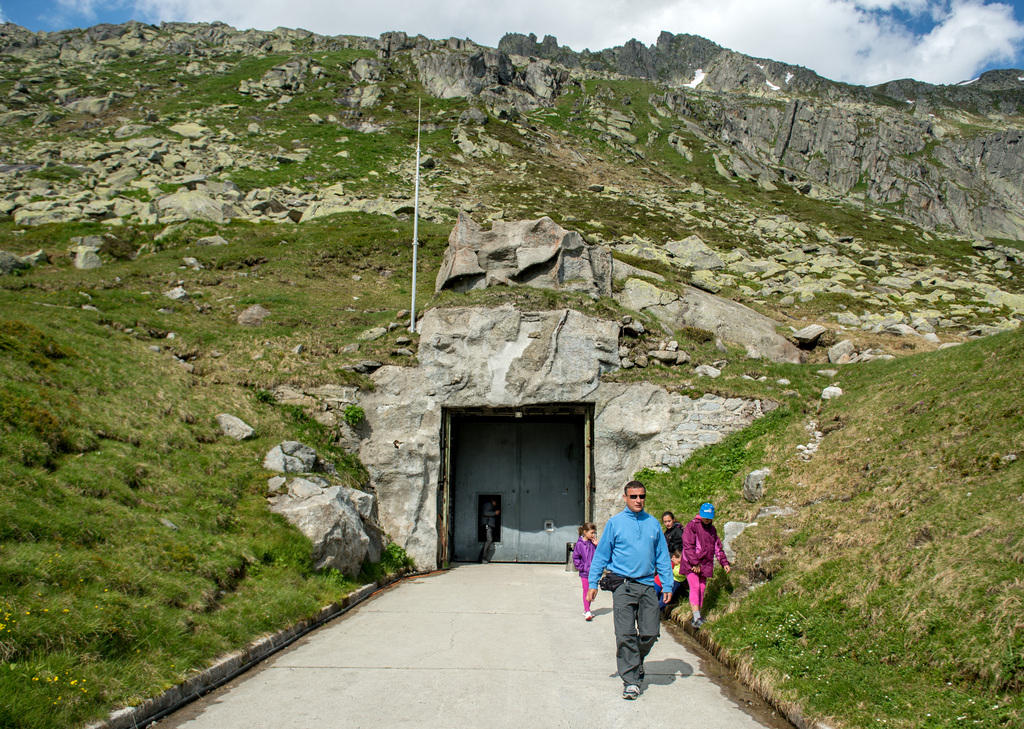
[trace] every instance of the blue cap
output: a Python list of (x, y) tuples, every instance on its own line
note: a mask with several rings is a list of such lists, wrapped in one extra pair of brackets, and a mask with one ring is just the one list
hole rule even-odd
[(698, 515), (703, 518), (713, 519), (715, 516), (715, 509), (713, 505), (709, 502), (705, 502), (699, 507)]

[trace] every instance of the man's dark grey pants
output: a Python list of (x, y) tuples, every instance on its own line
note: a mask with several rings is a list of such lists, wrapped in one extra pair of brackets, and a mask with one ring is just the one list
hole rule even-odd
[(621, 584), (613, 593), (613, 613), (617, 650), (617, 662), (618, 672), (625, 685), (637, 685), (641, 683), (639, 675), (640, 666), (660, 635), (660, 614), (655, 587), (629, 581)]

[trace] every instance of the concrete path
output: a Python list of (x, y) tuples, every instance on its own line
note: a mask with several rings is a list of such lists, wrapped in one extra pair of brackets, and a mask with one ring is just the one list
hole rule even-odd
[(583, 621), (579, 578), (558, 565), (493, 564), (459, 566), (447, 572), (407, 580), (373, 597), (222, 688), (158, 723), (160, 729), (321, 729), (404, 727), (427, 729), (433, 727), (503, 729), (567, 727), (646, 727), (677, 726), (707, 729), (787, 726), (766, 714), (756, 720), (744, 700), (731, 698), (701, 670), (702, 660), (665, 630), (646, 661), (647, 682), (639, 701), (621, 699), (622, 682), (616, 676), (610, 593), (599, 593), (592, 622)]

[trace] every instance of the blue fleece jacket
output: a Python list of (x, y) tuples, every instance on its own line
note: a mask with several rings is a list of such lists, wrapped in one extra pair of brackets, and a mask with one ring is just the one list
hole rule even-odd
[(608, 521), (600, 538), (590, 568), (588, 579), (589, 587), (595, 589), (605, 568), (620, 575), (632, 578), (641, 583), (654, 586), (654, 573), (658, 572), (662, 585), (671, 585), (673, 580), (671, 561), (666, 542), (658, 520), (644, 511), (635, 513), (626, 508)]

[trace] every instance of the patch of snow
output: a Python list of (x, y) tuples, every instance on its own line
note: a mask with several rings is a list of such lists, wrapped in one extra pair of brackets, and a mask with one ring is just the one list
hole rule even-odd
[(1019, 81), (1024, 81), (1024, 76), (1021, 76), (1016, 79)]
[(763, 71), (765, 71), (765, 66), (761, 64), (755, 64), (757, 67)]
[(978, 78), (976, 78), (969, 80), (960, 82), (956, 85), (962, 85), (964, 86), (972, 84), (979, 80)]
[(914, 104), (915, 102), (916, 101), (911, 99), (907, 99), (904, 101), (908, 104)]
[(683, 86), (691, 88), (695, 88), (703, 81), (706, 76), (705, 72), (701, 69), (697, 69), (694, 78), (691, 82), (687, 84), (683, 84)]
[(786, 84), (788, 85), (794, 76), (795, 75), (791, 72), (787, 72), (785, 83)]
[(780, 90), (780, 87), (775, 85), (766, 79), (766, 84), (771, 90), (775, 91)]

